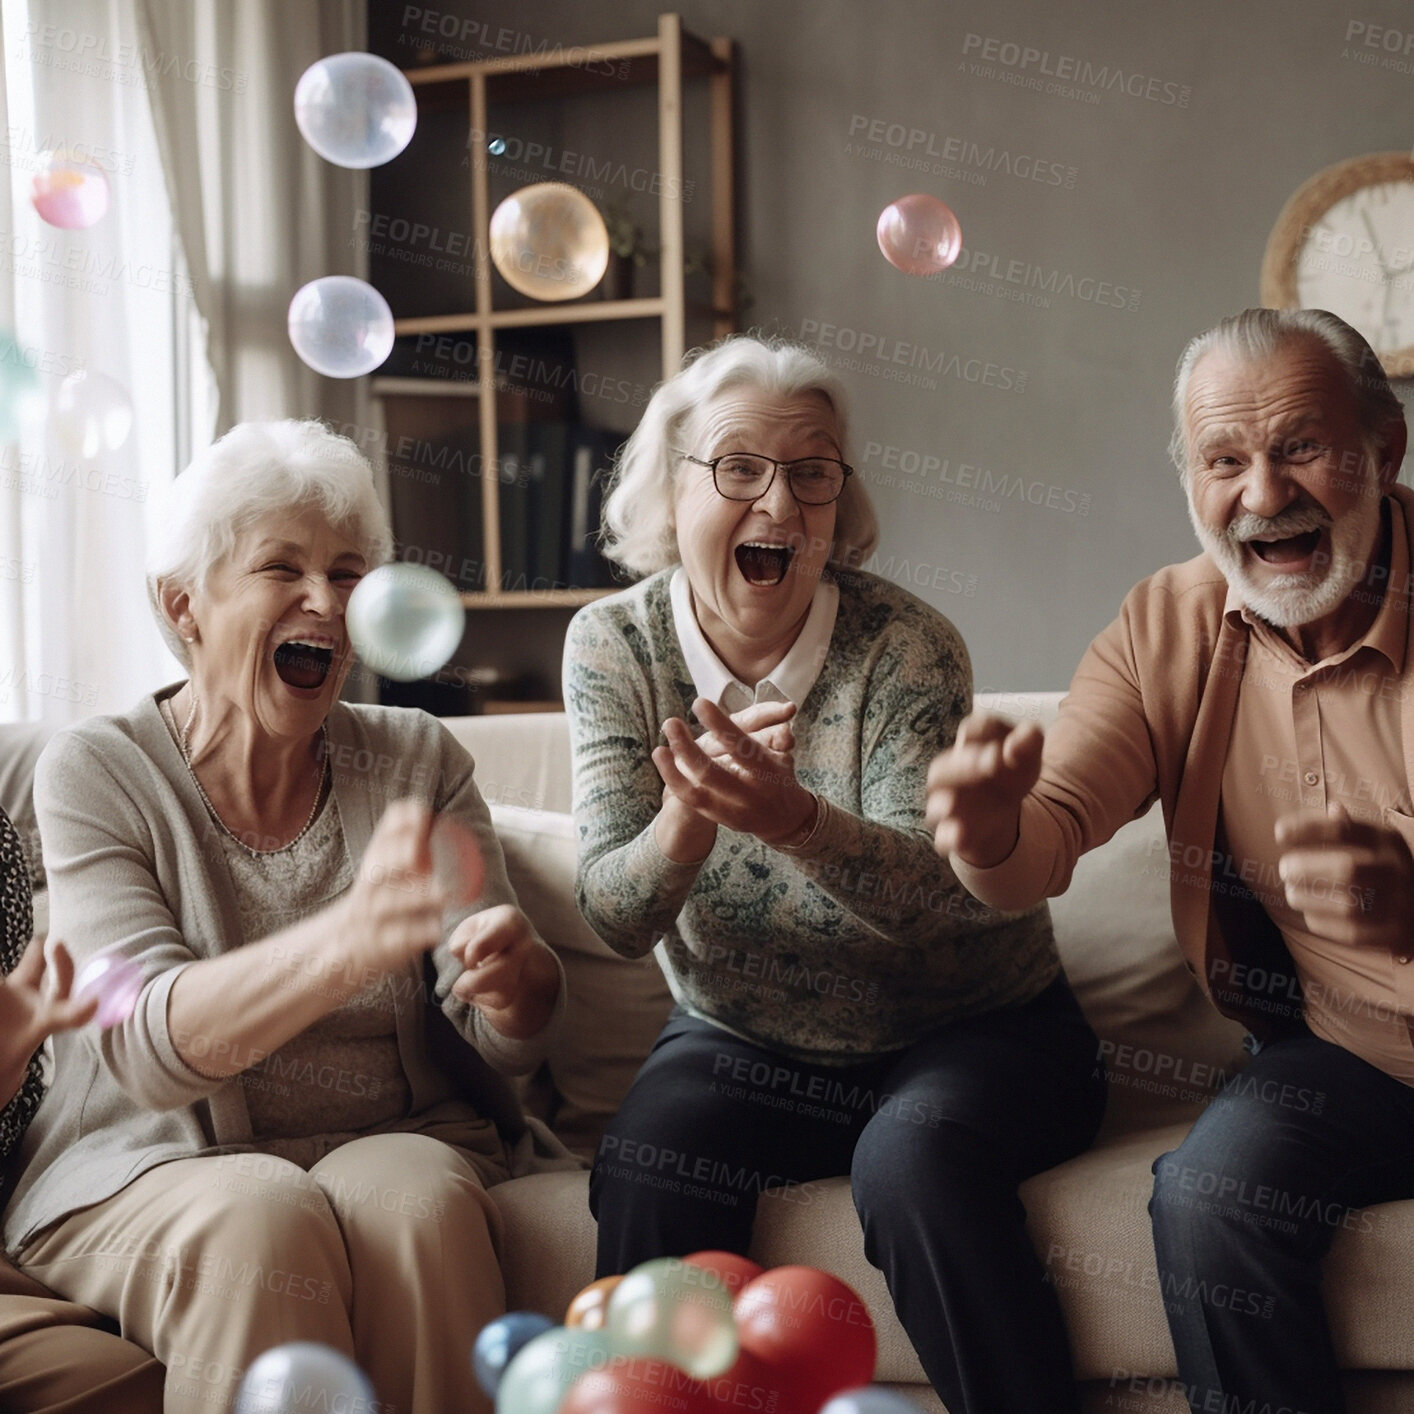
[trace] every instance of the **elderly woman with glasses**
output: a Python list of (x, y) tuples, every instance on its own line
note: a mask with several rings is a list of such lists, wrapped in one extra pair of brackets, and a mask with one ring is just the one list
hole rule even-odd
[(876, 542), (875, 516), (848, 459), (841, 387), (811, 352), (742, 336), (702, 354), (657, 390), (622, 454), (606, 507), (609, 555), (644, 580), (578, 612), (565, 649), (566, 697), (574, 744), (580, 907), (600, 936), (628, 957), (656, 950), (679, 1003), (599, 1147), (591, 1181), (601, 1276), (655, 1257), (716, 1248), (746, 1254), (762, 1188), (849, 1174), (869, 1261), (881, 1269), (925, 1371), (953, 1414), (1079, 1410), (1061, 1313), (1027, 1236), (1018, 1183), (1085, 1148), (1104, 1109), (1096, 1041), (1064, 979), (1046, 910), (1003, 915), (972, 901), (933, 851), (923, 812), (927, 764), (970, 708), (970, 664), (957, 630), (925, 602), (858, 567)]
[[(489, 1185), (531, 1165), (537, 1143), (503, 1077), (538, 1064), (561, 993), (560, 965), (516, 905), (469, 757), (437, 721), (417, 711), (345, 704), (338, 697), (352, 660), (344, 610), (360, 576), (387, 557), (391, 539), (367, 463), (352, 444), (313, 421), (240, 424), (180, 475), (148, 575), (159, 627), (190, 673), (120, 716), (95, 718), (57, 736), (39, 761), (34, 791), (51, 891), (51, 926), (83, 961), (102, 949), (141, 969), (142, 991), (121, 1024), (56, 1036), (54, 1084), (24, 1140), (22, 1177), (6, 1214), (5, 1241), (23, 1268), (66, 1297), (98, 1309), (166, 1364), (165, 1410), (226, 1409), (246, 1366), (266, 1348), (297, 1339), (321, 1342), (355, 1359), (371, 1377), (382, 1408), (432, 1414), (481, 1402), (468, 1391), (467, 1352), (477, 1330), (504, 1308)], [(478, 841), (486, 878), (478, 896), (439, 868), (445, 828), (468, 861)]]

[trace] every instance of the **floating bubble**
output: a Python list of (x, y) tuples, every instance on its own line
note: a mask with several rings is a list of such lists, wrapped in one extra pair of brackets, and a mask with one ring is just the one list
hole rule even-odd
[(0, 442), (16, 441), (36, 430), (41, 425), (44, 415), (44, 398), (38, 375), (26, 356), (25, 352), (10, 336), (0, 333)]
[(553, 1322), (543, 1314), (531, 1312), (512, 1312), (485, 1325), (479, 1334), (472, 1350), (472, 1364), (478, 1384), (487, 1395), (494, 1399), (506, 1368), (523, 1347), (536, 1337), (554, 1328)]
[(500, 137), (494, 137), (488, 143), (487, 151), (493, 156), (501, 156), (507, 151), (507, 144), (504, 138)]
[(363, 577), (350, 596), (345, 613), (350, 639), (359, 655), (372, 670), (397, 681), (411, 681), (437, 672), (457, 650), (464, 631), (465, 611), (455, 586), (443, 576), (425, 565), (401, 562), (378, 567)]
[(506, 1367), (496, 1392), (496, 1414), (556, 1414), (565, 1395), (578, 1378), (590, 1371), (604, 1369), (615, 1353), (603, 1333), (556, 1326), (526, 1343)]
[(569, 184), (552, 182), (529, 185), (507, 197), (497, 207), (490, 221), (490, 251), (493, 264), (508, 283), (519, 292), (543, 301), (574, 299), (585, 294), (601, 280), (608, 266), (609, 244), (607, 229), (599, 211), (585, 194)]
[(348, 52), (328, 56), (311, 65), (300, 78), (294, 94), (294, 114), (301, 134), (318, 154), (342, 168), (366, 169), (386, 163), (403, 151), (411, 140), (417, 124), (417, 102), (410, 82), (390, 61), (364, 52)]
[(237, 1396), (234, 1414), (313, 1414), (317, 1411), (371, 1409), (378, 1407), (374, 1388), (360, 1369), (347, 1357), (331, 1347), (315, 1342), (290, 1342), (265, 1351), (247, 1369)]
[(616, 1350), (666, 1360), (698, 1379), (709, 1379), (730, 1369), (737, 1356), (738, 1342), (731, 1294), (716, 1273), (671, 1257), (645, 1262), (626, 1274), (610, 1296), (605, 1329)]
[(381, 365), (392, 351), (395, 333), (393, 316), (387, 302), (379, 292), (365, 282), (350, 276), (326, 276), (303, 285), (294, 295), (288, 310), (288, 335), (297, 354), (310, 368), (329, 377), (350, 378), (367, 374)]
[(51, 423), (59, 440), (71, 454), (82, 459), (92, 459), (101, 453), (118, 450), (128, 438), (133, 422), (133, 407), (126, 391), (120, 384), (105, 375), (82, 369), (70, 374), (61, 381), (50, 408)]
[(75, 979), (71, 995), (74, 1000), (83, 1002), (97, 997), (98, 1005), (92, 1021), (103, 1030), (121, 1024), (132, 1015), (143, 986), (142, 969), (136, 961), (114, 952), (98, 952), (80, 969)]
[(32, 179), (30, 200), (35, 210), (47, 223), (62, 229), (84, 229), (90, 227), (103, 217), (109, 207), (109, 185), (103, 170), (91, 163), (62, 149), (42, 156), (40, 169)]
[(876, 233), (879, 248), (889, 262), (906, 274), (923, 276), (939, 272), (951, 266), (961, 252), (961, 231), (956, 217), (949, 207), (937, 198), (926, 194), (910, 194), (899, 198), (884, 209), (878, 218)]
[(434, 873), (440, 886), (454, 904), (469, 904), (480, 898), (485, 872), (484, 859), (474, 834), (452, 817), (444, 815), (437, 817), (430, 834), (430, 847)]
[(921, 1406), (898, 1392), (883, 1386), (869, 1385), (863, 1387), (844, 1391), (834, 1396), (821, 1406), (818, 1414), (920, 1414)]

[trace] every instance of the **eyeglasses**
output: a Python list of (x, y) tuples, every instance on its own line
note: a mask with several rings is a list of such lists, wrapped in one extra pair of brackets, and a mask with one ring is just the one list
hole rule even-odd
[(745, 502), (754, 501), (765, 495), (773, 483), (777, 470), (785, 470), (790, 490), (800, 504), (821, 505), (832, 503), (840, 497), (853, 468), (837, 459), (815, 457), (781, 462), (763, 455), (732, 452), (707, 461), (679, 451), (676, 455), (695, 464), (710, 468), (716, 491), (726, 499)]

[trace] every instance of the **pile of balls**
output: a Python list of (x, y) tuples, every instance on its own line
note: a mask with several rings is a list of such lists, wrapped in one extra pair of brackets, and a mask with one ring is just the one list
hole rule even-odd
[(574, 1298), (560, 1327), (538, 1313), (514, 1312), (487, 1325), (476, 1340), (472, 1362), (479, 1385), (495, 1400), (496, 1414), (721, 1414), (917, 1414), (916, 1406), (890, 1391), (872, 1386), (877, 1340), (867, 1308), (853, 1289), (832, 1274), (802, 1265), (765, 1269), (734, 1253), (700, 1252), (683, 1259), (658, 1259), (590, 1284)]

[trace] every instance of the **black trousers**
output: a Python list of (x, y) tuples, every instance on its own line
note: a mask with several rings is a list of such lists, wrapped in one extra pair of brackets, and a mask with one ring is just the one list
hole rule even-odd
[[(930, 1380), (953, 1414), (1065, 1414), (1079, 1409), (1068, 1342), (1054, 1293), (1029, 1240), (1017, 1187), (1023, 1179), (1072, 1157), (1090, 1144), (1103, 1114), (1105, 1089), (1095, 1037), (1062, 976), (1030, 1003), (956, 1021), (886, 1059), (842, 1067), (801, 1064), (675, 1010), (601, 1143), (591, 1177), (590, 1202), (598, 1221), (598, 1276), (623, 1272), (651, 1258), (714, 1248), (746, 1253), (761, 1189), (849, 1174), (868, 1260), (883, 1272), (900, 1320)], [(808, 1187), (792, 1191), (800, 1202), (813, 1199)]]
[(1382, 1202), (1414, 1197), (1414, 1089), (1340, 1047), (1306, 1033), (1266, 1044), (1200, 1117), (1178, 1149), (1158, 1159), (1151, 1211), (1161, 1287), (1185, 1393), (1194, 1411), (1256, 1409), (1278, 1414), (1341, 1414), (1346, 1407), (1322, 1297), (1321, 1259), (1342, 1227), (1378, 1241), (1381, 1215), (1361, 1210)]

